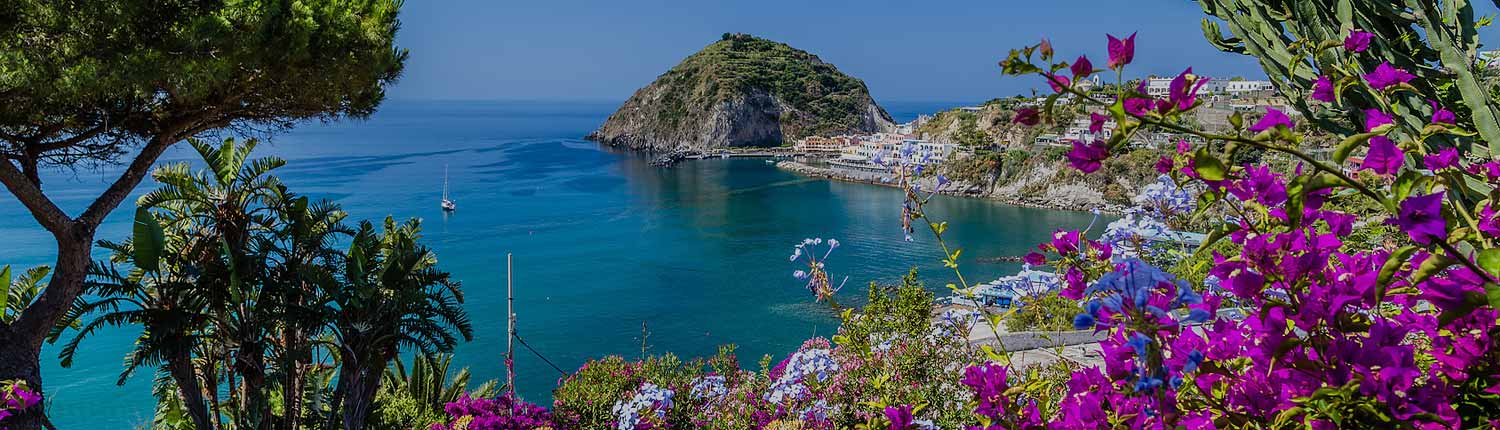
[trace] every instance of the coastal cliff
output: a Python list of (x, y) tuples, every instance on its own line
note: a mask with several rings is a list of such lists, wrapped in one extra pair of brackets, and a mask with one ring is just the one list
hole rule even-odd
[(775, 146), (811, 135), (879, 132), (893, 127), (891, 116), (873, 101), (863, 81), (844, 74), (816, 56), (781, 43), (741, 34), (725, 34), (723, 38), (692, 55), (636, 93), (587, 138), (614, 146), (652, 150), (685, 149), (699, 151), (731, 147), (758, 147)]

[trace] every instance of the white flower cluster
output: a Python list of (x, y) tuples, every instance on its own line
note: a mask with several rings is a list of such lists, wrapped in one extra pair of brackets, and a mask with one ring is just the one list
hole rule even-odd
[(1132, 199), (1134, 203), (1154, 217), (1162, 219), (1189, 213), (1196, 209), (1196, 198), (1192, 193), (1177, 184), (1168, 175), (1160, 175), (1156, 181), (1145, 186), (1137, 196)]
[(939, 317), (939, 324), (935, 327), (935, 332), (938, 337), (950, 337), (954, 335), (966, 333), (970, 332), (981, 320), (982, 316), (979, 312), (971, 310), (957, 309), (947, 309)]
[(786, 401), (799, 400), (811, 394), (804, 382), (809, 376), (819, 382), (824, 382), (838, 370), (838, 364), (833, 360), (830, 349), (817, 348), (798, 351), (790, 358), (779, 378), (773, 383), (770, 391), (766, 396), (767, 400), (775, 404), (781, 404)]
[(667, 410), (673, 406), (674, 391), (648, 382), (640, 386), (630, 401), (617, 401), (612, 410), (616, 417), (616, 430), (635, 430), (640, 423), (643, 411), (653, 411), (658, 418), (664, 418)]
[(709, 375), (696, 378), (692, 385), (691, 394), (696, 398), (714, 400), (721, 398), (727, 394), (728, 390), (725, 377), (720, 375)]
[(1111, 245), (1117, 258), (1142, 257), (1137, 253), (1138, 249), (1143, 249), (1149, 252), (1157, 247), (1147, 246), (1153, 243), (1170, 238), (1175, 232), (1162, 222), (1137, 210), (1129, 212), (1122, 218), (1107, 225), (1104, 233), (1101, 237), (1101, 241)]

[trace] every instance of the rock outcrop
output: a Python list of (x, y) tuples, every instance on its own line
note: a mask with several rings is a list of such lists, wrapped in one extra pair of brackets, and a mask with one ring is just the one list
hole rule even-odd
[(632, 96), (597, 130), (587, 138), (615, 146), (653, 150), (683, 149), (701, 151), (732, 147), (758, 147), (775, 146), (808, 136), (885, 131), (893, 126), (892, 118), (871, 98), (864, 83), (843, 73), (814, 55), (783, 44), (742, 34), (726, 34), (723, 38), (689, 57)]

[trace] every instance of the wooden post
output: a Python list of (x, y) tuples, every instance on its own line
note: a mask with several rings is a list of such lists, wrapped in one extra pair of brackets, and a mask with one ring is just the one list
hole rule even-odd
[(507, 253), (507, 348), (506, 359), (507, 381), (511, 398), (514, 402), (515, 396), (514, 348), (515, 330), (515, 315), (513, 307), (514, 301), (512, 253)]

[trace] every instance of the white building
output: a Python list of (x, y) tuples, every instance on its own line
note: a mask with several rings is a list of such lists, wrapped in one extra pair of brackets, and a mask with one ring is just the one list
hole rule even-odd
[(1274, 82), (1266, 81), (1253, 81), (1244, 80), (1240, 81), (1228, 81), (1223, 83), (1223, 93), (1232, 96), (1237, 96), (1269, 95), (1274, 94), (1275, 90)]
[[(1273, 82), (1261, 80), (1233, 80), (1208, 78), (1204, 77), (1209, 80), (1199, 90), (1199, 94), (1208, 95), (1227, 95), (1233, 97), (1239, 97), (1263, 95), (1272, 95), (1276, 92)], [(1155, 97), (1167, 97), (1170, 91), (1170, 86), (1175, 77), (1151, 77), (1146, 80), (1146, 94)]]
[(1146, 84), (1146, 94), (1155, 97), (1166, 97), (1169, 93), (1170, 85), (1174, 78), (1166, 78), (1152, 77), (1147, 79)]
[(1098, 133), (1094, 133), (1089, 131), (1090, 119), (1086, 118), (1081, 118), (1073, 121), (1065, 131), (1062, 137), (1063, 142), (1078, 141), (1107, 140), (1111, 138), (1113, 134), (1113, 130), (1117, 127), (1117, 123), (1112, 119), (1106, 121), (1103, 125), (1103, 129)]

